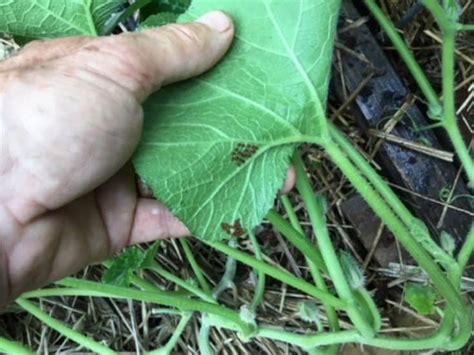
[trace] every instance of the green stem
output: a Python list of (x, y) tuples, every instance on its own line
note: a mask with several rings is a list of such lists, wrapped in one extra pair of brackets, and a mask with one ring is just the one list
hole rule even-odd
[[(176, 295), (176, 293), (156, 294), (157, 293), (115, 286), (89, 281), (81, 280), (73, 278), (67, 278), (57, 282), (58, 285), (78, 289), (76, 296), (109, 297), (109, 298), (130, 299), (159, 304), (179, 309), (185, 311), (201, 312), (214, 314), (222, 317), (234, 323), (245, 333), (250, 333), (253, 329), (247, 324), (240, 319), (239, 313), (220, 305), (206, 302)], [(57, 295), (62, 295), (62, 289), (58, 289)]]
[(389, 206), (394, 210), (399, 217), (406, 225), (410, 225), (412, 223), (413, 217), (409, 210), (405, 206), (398, 197), (382, 178), (370, 165), (344, 135), (333, 123), (329, 123), (329, 131), (331, 136), (344, 152), (360, 170), (381, 195)]
[(460, 31), (474, 31), (474, 24), (459, 24), (458, 29)]
[(436, 117), (440, 116), (442, 109), (438, 96), (412, 53), (402, 38), (398, 33), (397, 30), (393, 24), (385, 15), (376, 3), (375, 0), (364, 0), (366, 5), (392, 42), (400, 55), (405, 62), (410, 72), (428, 101), (431, 113)]
[(284, 218), (279, 215), (279, 213), (272, 209), (267, 215), (268, 221), (282, 234), (301, 252), (305, 255), (306, 258), (310, 260), (318, 267), (324, 271), (328, 271), (324, 261), (320, 251), (306, 238), (302, 234), (298, 233), (296, 229), (291, 226)]
[[(374, 170), (358, 151), (351, 144), (337, 128), (331, 122), (329, 129), (331, 136), (349, 158), (354, 165), (362, 172), (364, 176), (373, 186), (377, 192), (384, 199), (386, 203), (395, 213), (406, 226), (410, 228), (413, 224), (415, 219), (393, 191), (385, 182)], [(452, 258), (439, 247), (431, 238), (428, 234), (427, 237), (424, 241), (426, 250), (448, 270), (455, 264)], [(431, 246), (426, 247), (427, 243)]]
[(409, 69), (428, 102), (431, 115), (436, 118), (441, 119), (456, 152), (466, 172), (471, 187), (474, 187), (474, 163), (464, 142), (456, 122), (454, 95), (454, 54), (457, 23), (453, 23), (446, 15), (444, 10), (437, 0), (424, 0), (423, 3), (432, 13), (441, 28), (443, 32), (443, 47), (442, 51), (443, 63), (442, 67), (443, 75), (443, 107), (442, 107), (437, 95), (423, 71), (391, 21), (385, 15), (374, 0), (363, 0), (372, 13), (380, 25), (385, 31)]
[(382, 322), (380, 312), (379, 312), (377, 307), (373, 299), (365, 288), (361, 288), (354, 291), (361, 299), (365, 304), (365, 309), (369, 310), (372, 320), (373, 327), (377, 333), (381, 328), (382, 324)]
[(423, 248), (416, 242), (405, 225), (397, 218), (384, 201), (373, 189), (346, 157), (343, 151), (335, 143), (330, 143), (325, 146), (327, 153), (332, 160), (341, 170), (366, 201), (373, 210), (382, 220), (423, 269), (424, 269), (431, 278), (436, 288), (441, 295), (446, 298), (448, 304), (456, 315), (459, 323), (459, 332), (457, 336), (457, 341), (465, 343), (469, 339), (471, 327), (471, 320), (464, 304), (456, 290), (444, 275), (436, 264)]
[(153, 350), (155, 351), (148, 352), (148, 355), (167, 355), (172, 354), (173, 349), (175, 348), (182, 334), (190, 320), (193, 314), (194, 313), (188, 312), (183, 314), (177, 326), (174, 331), (172, 337), (168, 341), (165, 346), (159, 349)]
[[(357, 343), (397, 350), (425, 350), (435, 348), (455, 350), (448, 345), (449, 338), (449, 330), (453, 320), (452, 315), (446, 315), (447, 322), (442, 324), (438, 331), (434, 335), (413, 339), (389, 337), (381, 337), (377, 336), (370, 339), (365, 338), (356, 330), (304, 334), (296, 334), (292, 330), (291, 332), (271, 326), (263, 325), (259, 327), (255, 336), (279, 341), (298, 346), (308, 351), (324, 346), (336, 344), (349, 343)], [(212, 325), (235, 331), (238, 330), (233, 323), (230, 323), (217, 317), (209, 317), (206, 323), (209, 327)]]
[(455, 27), (453, 23), (451, 21), (446, 15), (445, 11), (441, 5), (439, 4), (438, 0), (422, 0), (423, 4), (431, 13), (440, 27), (443, 32), (450, 31), (452, 31)]
[[(325, 265), (320, 253), (311, 242), (302, 235), (297, 233), (296, 228), (289, 226), (287, 221), (282, 218), (275, 210), (272, 210), (268, 213), (267, 218), (272, 225), (279, 231), (304, 255), (317, 288), (325, 292), (329, 293), (328, 289), (320, 272), (319, 271), (320, 267)], [(329, 323), (332, 330), (337, 330), (339, 327), (339, 323), (337, 314), (333, 307), (325, 302), (322, 302), (325, 308)], [(323, 271), (328, 269), (325, 266)]]
[[(284, 194), (281, 198), (283, 205), (293, 227), (295, 229), (303, 236), (306, 237), (303, 229), (298, 219), (292, 204), (288, 197)], [(322, 290), (328, 292), (328, 288), (320, 271), (316, 264), (310, 259), (306, 255), (304, 252), (306, 261), (313, 279), (317, 287)], [(330, 330), (335, 331), (339, 330), (339, 322), (337, 314), (333, 307), (323, 303), (323, 307), (325, 308)], [(325, 349), (330, 353), (337, 353), (337, 349), (335, 346), (334, 349)]]
[(457, 279), (459, 280), (460, 279), (465, 268), (468, 263), (474, 249), (474, 224), (472, 224), (469, 232), (463, 245), (460, 250), (458, 255), (457, 260), (459, 267), (459, 275), (457, 275)]
[(443, 125), (452, 143), (458, 157), (467, 174), (470, 186), (474, 188), (474, 161), (471, 157), (458, 126), (457, 121), (455, 103), (455, 79), (454, 75), (455, 69), (455, 42), (456, 32), (452, 29), (448, 29), (443, 32), (442, 57), (442, 68), (443, 106), (444, 110), (443, 115)]
[(314, 193), (307, 176), (302, 159), (298, 154), (295, 154), (293, 161), (296, 171), (296, 186), (305, 205), (323, 258), (328, 268), (328, 272), (330, 276), (339, 297), (346, 302), (349, 306), (346, 311), (351, 320), (364, 337), (369, 338), (374, 335), (374, 330), (370, 324), (363, 316), (357, 306), (349, 284), (346, 279), (337, 255), (333, 247), (327, 228), (325, 216), (326, 212), (321, 198), (315, 198)]
[(77, 343), (85, 348), (89, 349), (94, 352), (100, 354), (117, 354), (116, 352), (105, 346), (99, 343), (68, 327), (63, 323), (54, 318), (47, 314), (39, 308), (32, 303), (23, 298), (19, 298), (15, 301), (18, 305), (48, 326), (61, 334)]
[[(237, 268), (237, 264), (235, 259), (231, 257), (228, 257), (225, 264), (225, 268), (224, 273), (220, 280), (216, 286), (213, 291), (213, 296), (215, 299), (219, 299), (220, 295), (226, 290), (234, 286), (234, 279), (236, 274)], [(231, 248), (235, 244), (236, 244), (235, 240), (230, 240), (228, 243)]]
[(30, 355), (36, 354), (21, 344), (17, 342), (9, 340), (3, 337), (0, 337), (0, 351), (1, 353), (10, 354), (26, 354)]
[[(197, 340), (198, 342), (199, 353), (202, 355), (212, 355), (213, 353), (210, 343), (210, 337), (211, 323), (209, 319), (209, 316), (205, 314), (204, 313), (201, 317), (201, 328), (200, 328)], [(215, 325), (220, 327), (220, 324)]]
[(191, 266), (192, 269), (201, 287), (205, 292), (210, 293), (211, 289), (205, 278), (205, 277), (199, 265), (196, 260), (187, 240), (181, 237), (180, 242), (180, 243), (184, 251), (186, 257)]
[(316, 334), (307, 334), (303, 335), (272, 328), (262, 326), (258, 331), (256, 336), (284, 342), (290, 344), (296, 345), (307, 351), (318, 347), (336, 344), (359, 342), (363, 337), (356, 330), (333, 332), (324, 332)]
[(123, 21), (130, 17), (137, 11), (152, 2), (154, 0), (137, 0), (127, 8), (120, 12), (113, 14), (106, 22), (101, 32), (102, 35), (107, 35), (111, 34), (114, 29)]
[(180, 278), (168, 271), (163, 268), (157, 263), (154, 261), (149, 269), (154, 271), (166, 279), (174, 283), (184, 289), (192, 293), (200, 298), (205, 301), (211, 303), (216, 303), (215, 299), (210, 295), (188, 282)]
[(287, 195), (282, 195), (280, 198), (282, 202), (284, 209), (288, 216), (288, 218), (293, 228), (302, 235), (304, 236), (305, 234), (303, 229), (299, 221), (295, 211), (290, 200)]
[[(164, 292), (156, 286), (154, 285), (150, 282), (134, 274), (132, 274), (130, 278), (131, 283), (137, 287), (150, 292), (157, 292), (159, 293)], [(112, 266), (113, 262), (112, 260), (107, 260), (102, 263), (106, 268), (110, 268)]]
[[(260, 270), (256, 270), (258, 280), (257, 283), (253, 299), (248, 308), (254, 313), (256, 313), (258, 307), (261, 303), (265, 292), (266, 277), (264, 272)], [(254, 251), (256, 259), (263, 262), (261, 250), (256, 237), (253, 231), (249, 231), (249, 235)]]
[(275, 267), (258, 260), (247, 254), (236, 249), (230, 247), (223, 243), (217, 242), (216, 243), (206, 242), (209, 245), (219, 251), (224, 253), (249, 266), (266, 273), (268, 275), (299, 290), (304, 292), (313, 297), (327, 303), (328, 304), (337, 309), (343, 309), (347, 306), (345, 302), (326, 292), (320, 290), (305, 281), (299, 279), (286, 271), (283, 271)]

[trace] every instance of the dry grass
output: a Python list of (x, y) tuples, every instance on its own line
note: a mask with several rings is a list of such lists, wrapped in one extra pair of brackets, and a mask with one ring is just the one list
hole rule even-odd
[[(355, 230), (342, 212), (341, 203), (353, 192), (353, 188), (317, 147), (308, 146), (304, 148), (304, 155), (315, 191), (323, 193), (329, 201), (328, 220), (332, 237), (336, 248), (350, 251), (363, 266), (367, 274), (368, 288), (373, 292), (383, 315), (383, 333), (415, 337), (433, 331), (437, 325), (437, 320), (420, 316), (402, 304), (401, 297), (406, 281), (411, 278), (405, 271), (403, 254), (398, 254), (399, 266), (388, 270), (380, 267), (373, 255), (379, 244), (383, 242), (383, 225), (371, 247), (364, 247)], [(159, 307), (146, 303), (94, 298), (68, 298), (43, 299), (38, 302), (44, 310), (91, 337), (119, 350), (140, 353), (157, 347), (169, 338), (177, 324), (178, 317), (160, 314)], [(0, 317), (0, 332), (26, 344), (40, 353), (75, 352), (82, 351), (75, 344), (12, 305)], [(273, 325), (281, 326), (299, 333), (315, 330), (314, 326), (299, 319), (297, 315), (298, 305), (306, 296), (268, 277), (264, 301), (259, 310), (258, 321)], [(423, 68), (438, 89), (440, 85), (440, 34), (430, 17), (420, 14), (404, 28), (404, 33)], [(460, 118), (465, 124), (466, 138), (472, 142), (474, 94), (474, 59), (473, 32), (459, 36), (458, 44), (456, 90)], [(257, 235), (266, 259), (311, 282), (303, 256), (265, 222)], [(213, 329), (211, 335), (213, 347), (219, 354), (303, 354), (300, 349), (260, 338), (244, 344), (233, 332)], [(349, 109), (355, 96), (348, 93), (346, 102), (331, 102), (329, 110), (332, 117), (351, 139), (371, 160), (386, 135), (362, 133), (356, 123), (356, 118)], [(225, 292), (221, 298), (222, 302), (236, 309), (252, 298), (255, 282), (252, 272), (246, 267), (239, 265), (235, 279), (235, 286)], [(224, 271), (225, 257), (216, 253), (196, 240), (190, 240), (195, 256), (211, 283), (217, 284)], [(192, 276), (192, 271), (178, 243), (170, 241), (163, 244), (158, 261), (169, 270), (183, 278)], [(200, 320), (196, 314), (186, 329), (174, 354), (197, 354), (197, 336)], [(404, 2), (385, 0), (382, 5), (395, 21), (404, 15), (412, 2)], [(398, 71), (409, 84), (418, 101), (418, 92), (404, 65), (399, 61), (391, 48), (386, 48), (393, 58)], [(307, 232), (311, 236), (308, 219), (299, 198), (294, 192), (289, 195)], [(96, 266), (85, 270), (78, 276), (92, 280), (99, 280), (104, 268)], [(464, 1), (465, 8), (463, 20), (472, 22), (474, 18), (474, 7), (471, 0)], [(165, 289), (174, 289), (173, 285), (160, 277), (144, 274), (148, 279)], [(16, 48), (10, 41), (0, 40), (0, 59)], [(341, 352), (348, 354), (363, 353), (360, 347), (347, 345)], [(365, 353), (381, 354), (395, 353), (365, 348)], [(251, 252), (249, 241), (241, 240), (240, 247)], [(336, 57), (345, 49), (337, 47)], [(473, 287), (469, 284), (465, 292), (471, 292)], [(341, 322), (344, 329), (351, 326), (347, 323)], [(441, 155), (445, 152), (430, 152)], [(449, 160), (452, 156), (443, 156)]]

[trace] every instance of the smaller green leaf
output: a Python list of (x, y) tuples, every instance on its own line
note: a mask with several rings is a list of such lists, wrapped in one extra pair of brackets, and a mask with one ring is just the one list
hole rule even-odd
[(435, 310), (435, 306), (436, 294), (434, 290), (430, 287), (425, 285), (421, 285), (413, 283), (408, 283), (405, 291), (405, 295), (404, 299), (412, 308), (422, 315), (428, 315), (433, 314)]
[(455, 249), (455, 241), (453, 237), (448, 233), (444, 231), (442, 231), (440, 237), (440, 242), (443, 249), (452, 257)]
[(321, 324), (320, 316), (320, 312), (317, 304), (313, 301), (304, 301), (299, 304), (298, 316), (303, 320), (310, 323), (314, 323), (318, 325)]
[(171, 12), (162, 12), (155, 15), (148, 17), (142, 24), (141, 22), (140, 28), (141, 30), (145, 30), (150, 28), (159, 27), (167, 24), (176, 22), (177, 19), (179, 15)]
[(361, 269), (359, 264), (352, 255), (344, 251), (341, 251), (339, 258), (344, 274), (350, 285), (352, 289), (356, 290), (364, 287), (365, 283), (365, 278), (362, 270)]
[(130, 284), (130, 278), (136, 270), (140, 269), (147, 258), (147, 254), (143, 252), (136, 247), (131, 247), (124, 252), (118, 257), (114, 261), (111, 266), (104, 274), (102, 279), (104, 283), (119, 286), (128, 287)]
[(173, 13), (179, 15), (185, 12), (189, 7), (191, 3), (191, 0), (153, 0), (141, 10), (141, 17), (146, 20), (148, 17), (153, 16), (159, 13)]
[(153, 245), (146, 250), (144, 259), (141, 265), (140, 264), (140, 268), (149, 268), (153, 265), (155, 257), (157, 253), (160, 246), (160, 242), (156, 241)]

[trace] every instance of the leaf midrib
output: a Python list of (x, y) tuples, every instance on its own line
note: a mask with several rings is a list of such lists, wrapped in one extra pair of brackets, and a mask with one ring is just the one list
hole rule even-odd
[[(315, 88), (311, 80), (308, 76), (301, 63), (294, 53), (293, 49), (291, 48), (282, 31), (281, 28), (276, 20), (273, 12), (267, 1), (268, 0), (263, 0), (266, 10), (269, 15), (269, 18), (276, 30), (280, 39), (287, 50), (288, 56), (292, 61), (303, 79), (306, 86), (310, 93), (311, 98), (315, 105), (316, 110), (318, 115), (324, 116), (325, 112), (324, 111), (323, 106)], [(323, 131), (323, 134), (326, 134), (327, 130), (327, 125), (325, 120), (320, 120), (320, 126)]]

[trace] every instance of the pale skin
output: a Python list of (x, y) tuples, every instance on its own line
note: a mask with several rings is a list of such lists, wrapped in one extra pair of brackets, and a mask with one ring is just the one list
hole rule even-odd
[[(167, 26), (141, 33), (102, 38), (76, 37), (30, 44), (16, 56), (0, 64), (0, 308), (22, 293), (76, 272), (89, 264), (104, 260), (129, 245), (165, 238), (189, 236), (189, 230), (158, 201), (141, 196), (137, 190), (134, 172), (129, 161), (140, 138), (143, 121), (142, 102), (153, 92), (165, 85), (201, 74), (214, 66), (230, 47), (235, 32), (232, 20), (221, 12), (213, 12), (193, 23)], [(291, 171), (283, 189), (288, 190), (293, 184), (295, 174)]]

